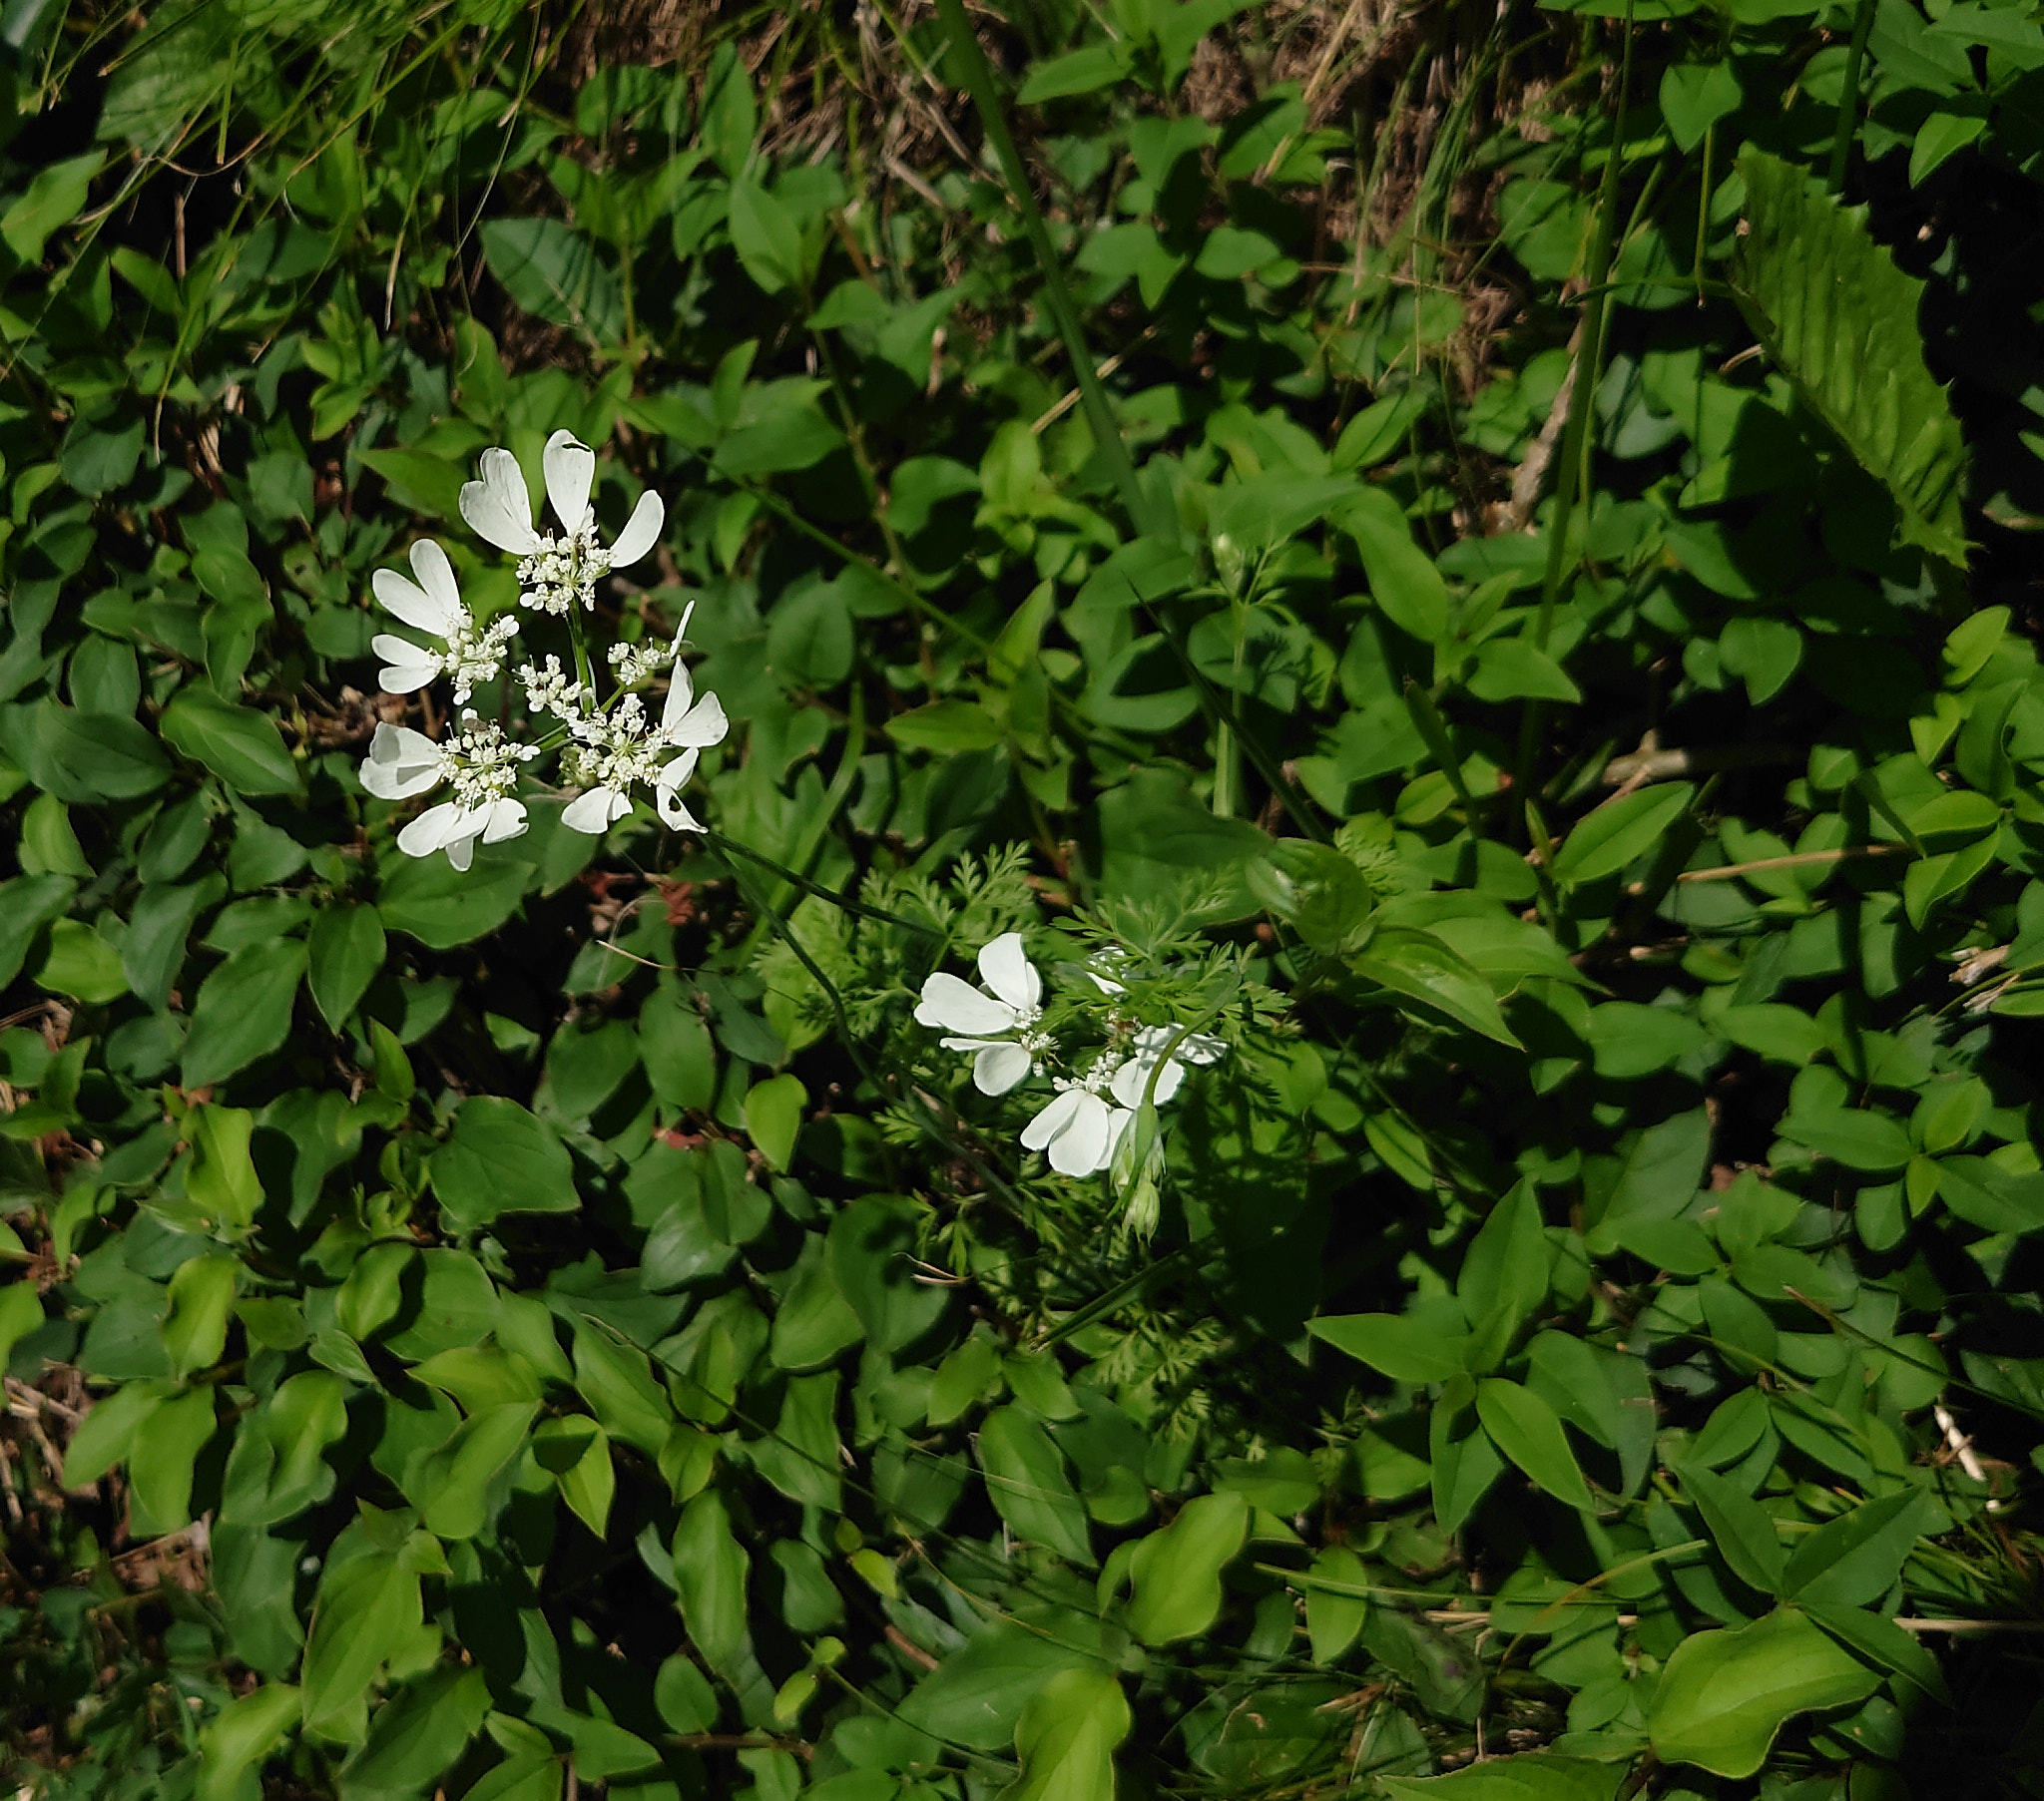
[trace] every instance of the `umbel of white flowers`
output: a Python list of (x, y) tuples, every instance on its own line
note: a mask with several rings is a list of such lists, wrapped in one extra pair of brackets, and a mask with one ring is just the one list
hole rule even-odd
[[(1186, 1066), (1216, 1063), (1227, 1047), (1218, 1039), (1166, 1026), (1135, 1027), (1111, 1009), (1107, 1020), (1108, 1044), (1098, 1050), (1084, 1070), (1070, 1076), (1050, 1074), (1060, 1059), (1056, 1040), (1042, 1025), (1042, 979), (1025, 954), (1021, 934), (1010, 932), (994, 939), (979, 952), (980, 988), (940, 971), (925, 981), (914, 1016), (920, 1025), (943, 1032), (942, 1047), (972, 1056), (974, 1086), (988, 1096), (1004, 1095), (1032, 1077), (1049, 1079), (1054, 1093), (1020, 1132), (1023, 1148), (1044, 1151), (1054, 1170), (1081, 1179), (1107, 1170), (1145, 1099), (1159, 1106), (1172, 1100), (1184, 1082)], [(1096, 976), (1091, 979), (1110, 998), (1123, 989)]]
[[(410, 549), (411, 580), (391, 569), (376, 572), (372, 592), (387, 612), (429, 640), (425, 645), (389, 632), (372, 639), (385, 691), (409, 694), (444, 676), (449, 680), (460, 723), (439, 741), (408, 727), (378, 724), (359, 774), (365, 790), (384, 800), (411, 800), (446, 782), (450, 795), (412, 819), (399, 834), (399, 848), (416, 857), (444, 851), (456, 869), (469, 868), (476, 842), (493, 843), (526, 831), (527, 811), (515, 792), (525, 764), (557, 751), (563, 783), (581, 789), (561, 815), (570, 829), (599, 835), (632, 809), (634, 790), (646, 790), (671, 828), (705, 829), (680, 797), (704, 749), (723, 741), (730, 723), (715, 693), (698, 694), (681, 661), (689, 610), (670, 644), (610, 647), (611, 692), (600, 695), (585, 637), (584, 615), (594, 612), (600, 578), (650, 553), (664, 524), (664, 503), (648, 490), (613, 544), (601, 543), (590, 503), (595, 453), (563, 429), (549, 437), (542, 458), (548, 502), (560, 530), (538, 532), (521, 470), (509, 451), (493, 447), (480, 458), (480, 477), (460, 490), (462, 518), (487, 542), (516, 556), (521, 608), (563, 622), (573, 673), (552, 653), (515, 671), (538, 741), (520, 741), (465, 707), (475, 688), (498, 677), (521, 622), (508, 616), (480, 627), (462, 600), (450, 561), (437, 542), (421, 539)], [(642, 689), (667, 671), (668, 690), (657, 716), (648, 709)]]

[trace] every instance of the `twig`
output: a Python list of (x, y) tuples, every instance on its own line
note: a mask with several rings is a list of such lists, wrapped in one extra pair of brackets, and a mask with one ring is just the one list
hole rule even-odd
[(1613, 759), (1606, 766), (1601, 780), (1607, 785), (1667, 780), (1698, 772), (1797, 763), (1803, 761), (1803, 751), (1785, 745), (1750, 745), (1694, 748), (1644, 746), (1639, 750)]
[(1900, 851), (1905, 847), (1885, 844), (1868, 844), (1765, 858), (1741, 863), (1681, 872), (1677, 881), (1692, 882), (1733, 878), (1754, 871), (1834, 863), (1851, 857), (1889, 855)]

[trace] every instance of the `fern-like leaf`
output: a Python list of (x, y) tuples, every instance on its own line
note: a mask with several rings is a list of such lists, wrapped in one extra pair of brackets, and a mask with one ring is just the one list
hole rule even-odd
[(1903, 273), (1867, 230), (1864, 209), (1844, 209), (1802, 170), (1749, 145), (1738, 161), (1746, 185), (1745, 227), (1732, 280), (1743, 310), (1774, 362), (1864, 468), (1885, 484), (1899, 509), (1901, 538), (1963, 569), (1967, 550), (1960, 518), (1966, 448), (1943, 388), (1925, 365), (1917, 317), (1923, 282)]

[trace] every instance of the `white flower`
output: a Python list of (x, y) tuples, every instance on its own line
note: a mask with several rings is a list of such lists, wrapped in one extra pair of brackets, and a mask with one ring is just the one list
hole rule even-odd
[[(680, 789), (694, 776), (702, 749), (721, 742), (729, 731), (729, 719), (714, 692), (696, 698), (688, 673), (676, 667), (658, 725), (647, 717), (639, 694), (627, 694), (609, 714), (595, 714), (570, 724), (580, 743), (566, 757), (573, 778), (587, 790), (563, 811), (563, 823), (578, 831), (599, 835), (631, 809), (631, 788), (640, 783), (652, 789), (661, 817), (670, 827), (702, 831), (704, 827), (680, 800)], [(678, 655), (682, 634), (678, 631), (674, 645)]]
[[(1147, 1098), (1160, 1107), (1171, 1100), (1183, 1083), (1186, 1063), (1202, 1066), (1214, 1064), (1226, 1052), (1226, 1045), (1216, 1038), (1196, 1033), (1183, 1034), (1175, 1027), (1145, 1027), (1136, 1032), (1129, 1056), (1115, 1071), (1110, 1088), (1116, 1099), (1124, 1108), (1135, 1109)], [(1157, 1071), (1154, 1089), (1150, 1088), (1152, 1071)]]
[(1034, 1029), (1041, 1016), (1042, 979), (1024, 955), (1022, 935), (1011, 931), (994, 939), (980, 951), (977, 962), (984, 988), (975, 988), (949, 973), (937, 972), (926, 979), (914, 1016), (919, 1025), (952, 1033), (940, 1041), (945, 1049), (974, 1054), (974, 1085), (989, 1097), (1006, 1093), (1026, 1079), (1052, 1045), (1048, 1036)]
[(1098, 1092), (1122, 1066), (1118, 1058), (1104, 1057), (1082, 1080), (1056, 1079), (1056, 1097), (1032, 1119), (1019, 1139), (1025, 1149), (1046, 1151), (1053, 1168), (1066, 1175), (1083, 1179), (1110, 1167), (1117, 1147), (1136, 1116), (1128, 1107), (1110, 1105)]
[(522, 834), (527, 828), (526, 808), (512, 796), (520, 765), (539, 753), (536, 748), (510, 742), (495, 721), (479, 721), (471, 710), (463, 715), (462, 728), (446, 741), (437, 742), (410, 728), (379, 724), (358, 774), (366, 791), (382, 799), (401, 800), (419, 795), (447, 779), (453, 795), (410, 821), (398, 835), (399, 849), (420, 858), (444, 849), (455, 869), (468, 869), (476, 841), (495, 842)]
[(528, 711), (534, 714), (549, 713), (564, 721), (573, 721), (583, 716), (590, 691), (564, 671), (557, 656), (548, 654), (543, 668), (529, 663), (519, 668), (518, 677), (524, 687)]
[(371, 581), (376, 600), (399, 620), (442, 641), (443, 650), (420, 647), (394, 634), (376, 634), (370, 648), (386, 662), (378, 676), (385, 691), (403, 693), (421, 688), (444, 673), (453, 679), (455, 704), (466, 703), (475, 684), (492, 679), (501, 668), (505, 646), (520, 628), (513, 617), (496, 621), (479, 634), (472, 616), (462, 603), (452, 568), (442, 548), (425, 538), (411, 546), (410, 561), (417, 583), (392, 570), (377, 570)]
[(610, 570), (635, 564), (653, 548), (664, 522), (664, 503), (652, 491), (645, 492), (616, 542), (607, 548), (598, 541), (589, 497), (595, 473), (595, 454), (564, 429), (549, 437), (542, 458), (548, 500), (561, 528), (559, 536), (536, 532), (522, 472), (511, 452), (496, 447), (484, 452), (480, 460), (480, 479), (463, 485), (459, 505), (464, 519), (483, 539), (519, 557), (518, 576), (523, 606), (562, 615), (574, 605), (594, 608), (596, 584)]

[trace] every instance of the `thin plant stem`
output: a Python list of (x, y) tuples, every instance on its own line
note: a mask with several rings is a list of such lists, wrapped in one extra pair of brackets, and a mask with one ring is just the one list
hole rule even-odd
[(1875, 13), (1875, 0), (1860, 0), (1847, 53), (1826, 177), (1826, 191), (1834, 196), (1842, 193), (1851, 145), (1857, 134), (1858, 124), (1860, 72)]

